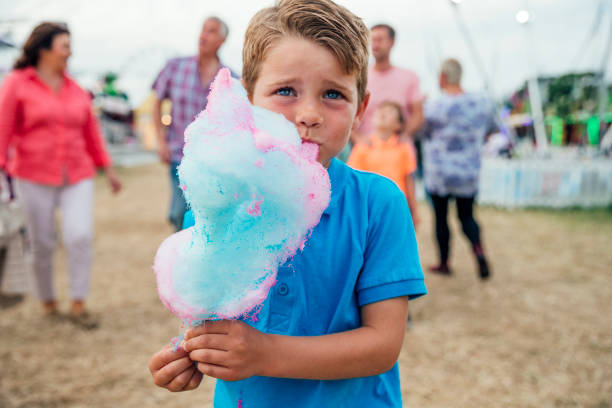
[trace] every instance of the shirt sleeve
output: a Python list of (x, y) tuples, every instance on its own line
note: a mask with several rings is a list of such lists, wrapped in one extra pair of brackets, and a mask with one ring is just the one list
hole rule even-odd
[(192, 210), (187, 210), (184, 215), (182, 227), (182, 229), (186, 229), (191, 227), (195, 225), (195, 219)]
[(17, 79), (14, 75), (9, 74), (0, 87), (0, 169), (5, 169), (8, 157), (8, 152), (11, 140), (17, 130), (18, 126), (19, 115), (17, 89), (18, 88)]
[(153, 92), (154, 90), (156, 94), (159, 99), (166, 99), (170, 97), (169, 93), (174, 65), (173, 60), (170, 60), (164, 67), (158, 75), (154, 82), (152, 86)]
[(83, 131), (86, 143), (87, 150), (94, 163), (98, 167), (106, 167), (112, 163), (105, 147), (103, 139), (97, 119), (92, 110), (91, 106), (88, 106), (87, 118), (84, 127)]
[(415, 233), (406, 200), (403, 194), (394, 183), (378, 176), (368, 194), (369, 206), (369, 222), (366, 247), (364, 253), (364, 263), (357, 284), (358, 302), (360, 306), (400, 296), (408, 296), (411, 300), (427, 293), (420, 264)]

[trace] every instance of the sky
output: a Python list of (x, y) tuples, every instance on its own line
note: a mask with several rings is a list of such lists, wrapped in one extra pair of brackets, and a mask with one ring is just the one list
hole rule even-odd
[[(497, 99), (506, 96), (523, 84), (529, 75), (552, 75), (576, 71), (601, 69), (606, 44), (612, 25), (612, 0), (464, 0), (455, 10), (449, 0), (336, 0), (364, 19), (368, 26), (383, 22), (393, 25), (398, 33), (391, 58), (393, 64), (411, 69), (420, 77), (422, 90), (429, 98), (437, 96), (437, 72), (441, 61), (448, 57), (458, 58), (464, 66), (464, 89), (483, 92), (486, 75), (492, 93)], [(101, 74), (110, 70), (120, 73), (120, 84), (130, 95), (134, 104), (138, 105), (147, 95), (153, 80), (168, 58), (196, 54), (199, 31), (206, 16), (215, 15), (226, 21), (230, 28), (230, 34), (220, 53), (222, 61), (236, 71), (241, 71), (241, 50), (244, 33), (251, 17), (258, 10), (274, 3), (270, 0), (116, 0), (94, 1), (70, 0), (0, 0), (0, 35), (8, 31), (17, 45), (24, 42), (34, 26), (44, 20), (67, 22), (72, 34), (73, 55), (70, 61), (70, 70), (83, 86), (91, 86)], [(484, 74), (477, 66), (457, 22), (457, 16), (465, 23), (482, 63)], [(10, 67), (17, 51), (0, 52), (0, 69)], [(516, 23), (515, 14), (522, 9), (529, 11), (533, 19), (526, 26)], [(608, 70), (607, 79), (612, 80), (612, 70)]]

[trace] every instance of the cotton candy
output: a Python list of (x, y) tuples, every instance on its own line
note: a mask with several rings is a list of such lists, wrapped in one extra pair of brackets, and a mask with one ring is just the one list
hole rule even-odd
[(327, 170), (317, 162), (318, 145), (302, 142), (294, 125), (279, 114), (251, 105), (240, 82), (232, 78), (228, 69), (222, 69), (213, 82), (207, 108), (187, 127), (185, 134), (184, 157), (178, 169), (181, 186), (195, 219), (195, 226), (171, 235), (159, 247), (154, 264), (160, 299), (174, 314), (187, 321), (200, 321), (210, 319), (231, 319), (251, 315), (264, 301), (275, 282), (278, 268), (304, 246), (310, 232), (317, 224), (330, 199), (330, 184)]

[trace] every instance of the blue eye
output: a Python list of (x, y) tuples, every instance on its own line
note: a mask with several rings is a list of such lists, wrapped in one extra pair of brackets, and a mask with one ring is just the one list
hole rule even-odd
[(279, 88), (276, 92), (277, 95), (284, 96), (292, 96), (294, 93), (293, 89), (292, 89), (288, 87), (283, 87), (285, 88)]
[(329, 90), (325, 92), (325, 97), (329, 99), (339, 99), (343, 97), (343, 96), (340, 92), (333, 90)]

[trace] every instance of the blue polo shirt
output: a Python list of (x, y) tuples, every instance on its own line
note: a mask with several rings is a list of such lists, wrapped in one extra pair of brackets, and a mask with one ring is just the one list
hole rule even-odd
[[(296, 336), (315, 336), (345, 331), (361, 327), (360, 306), (400, 296), (418, 297), (427, 293), (420, 265), (414, 229), (405, 197), (392, 181), (374, 174), (354, 170), (337, 159), (333, 159), (328, 170), (332, 191), (330, 203), (303, 249), (278, 270), (276, 285), (272, 288), (258, 315), (258, 321), (245, 321), (262, 332)], [(217, 380), (214, 399), (214, 407), (268, 408), (273, 407), (309, 408), (316, 407), (402, 407), (398, 363), (390, 371), (374, 376), (342, 380), (298, 380), (255, 376), (241, 381), (231, 382)], [(193, 215), (187, 214), (185, 226), (193, 225)]]

